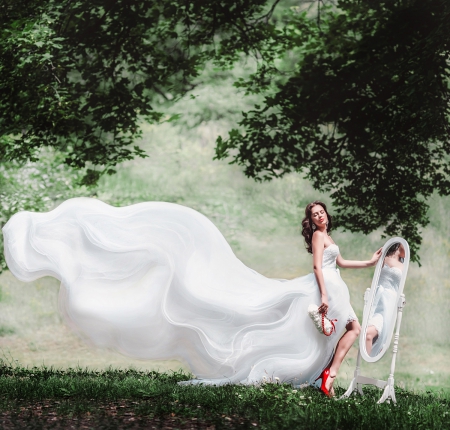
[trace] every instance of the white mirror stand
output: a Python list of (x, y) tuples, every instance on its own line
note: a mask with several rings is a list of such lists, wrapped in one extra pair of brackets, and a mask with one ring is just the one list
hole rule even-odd
[[(367, 377), (360, 375), (361, 351), (359, 347), (355, 373), (354, 371), (354, 376), (347, 391), (339, 398), (341, 399), (348, 398), (356, 390), (363, 396), (362, 385), (373, 385), (385, 390), (377, 403), (379, 404), (391, 400), (396, 403), (394, 387), (394, 376), (396, 357), (398, 349), (399, 334), (402, 318), (402, 312), (406, 302), (404, 294), (401, 294), (397, 304), (398, 310), (397, 314), (396, 329), (394, 337), (393, 353), (389, 378), (385, 381)], [(366, 307), (369, 297), (370, 287), (365, 291), (364, 299)]]

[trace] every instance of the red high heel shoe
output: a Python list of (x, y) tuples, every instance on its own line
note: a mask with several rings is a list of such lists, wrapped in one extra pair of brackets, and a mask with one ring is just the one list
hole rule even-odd
[(331, 377), (330, 374), (330, 367), (326, 367), (315, 381), (319, 380), (317, 379), (322, 379), (322, 381), (320, 389), (326, 396), (331, 398), (332, 396), (330, 392), (326, 388), (326, 381), (327, 381), (329, 377), (333, 378), (336, 376)]

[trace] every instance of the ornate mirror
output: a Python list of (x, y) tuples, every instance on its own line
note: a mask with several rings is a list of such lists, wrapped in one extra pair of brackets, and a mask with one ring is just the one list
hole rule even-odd
[[(402, 238), (396, 237), (387, 241), (383, 247), (381, 256), (377, 264), (372, 282), (371, 288), (366, 290), (364, 298), (365, 303), (364, 308), (362, 326), (359, 343), (359, 350), (355, 374), (348, 390), (342, 397), (347, 397), (356, 389), (363, 395), (361, 387), (364, 384), (371, 384), (385, 389), (384, 393), (378, 403), (381, 403), (390, 398), (395, 402), (394, 381), (395, 360), (397, 351), (402, 312), (405, 301), (403, 291), (409, 264), (410, 254), (408, 243)], [(387, 382), (359, 375), (361, 356), (365, 361), (373, 363), (381, 359), (389, 348), (396, 327), (390, 376)]]

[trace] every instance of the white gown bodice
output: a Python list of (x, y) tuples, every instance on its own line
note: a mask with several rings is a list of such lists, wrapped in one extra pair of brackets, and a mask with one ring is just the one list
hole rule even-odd
[(323, 252), (322, 269), (336, 269), (336, 261), (337, 257), (339, 254), (339, 249), (338, 245), (334, 244), (332, 244), (325, 248)]
[(382, 285), (386, 289), (391, 289), (397, 292), (399, 285), (402, 275), (402, 270), (396, 267), (390, 267), (385, 263), (381, 270), (379, 281), (379, 285)]

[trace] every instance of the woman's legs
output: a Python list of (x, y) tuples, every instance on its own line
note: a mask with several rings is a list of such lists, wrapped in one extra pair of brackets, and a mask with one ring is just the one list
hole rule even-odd
[(370, 354), (371, 350), (372, 350), (373, 342), (378, 335), (378, 332), (374, 325), (372, 325), (368, 327), (366, 331), (366, 348), (367, 354), (371, 355)]
[(361, 327), (357, 319), (353, 321), (349, 322), (346, 326), (347, 331), (341, 338), (338, 343), (336, 349), (330, 368), (330, 376), (326, 382), (326, 388), (330, 390), (334, 381), (341, 364), (347, 353), (359, 335), (361, 330)]

